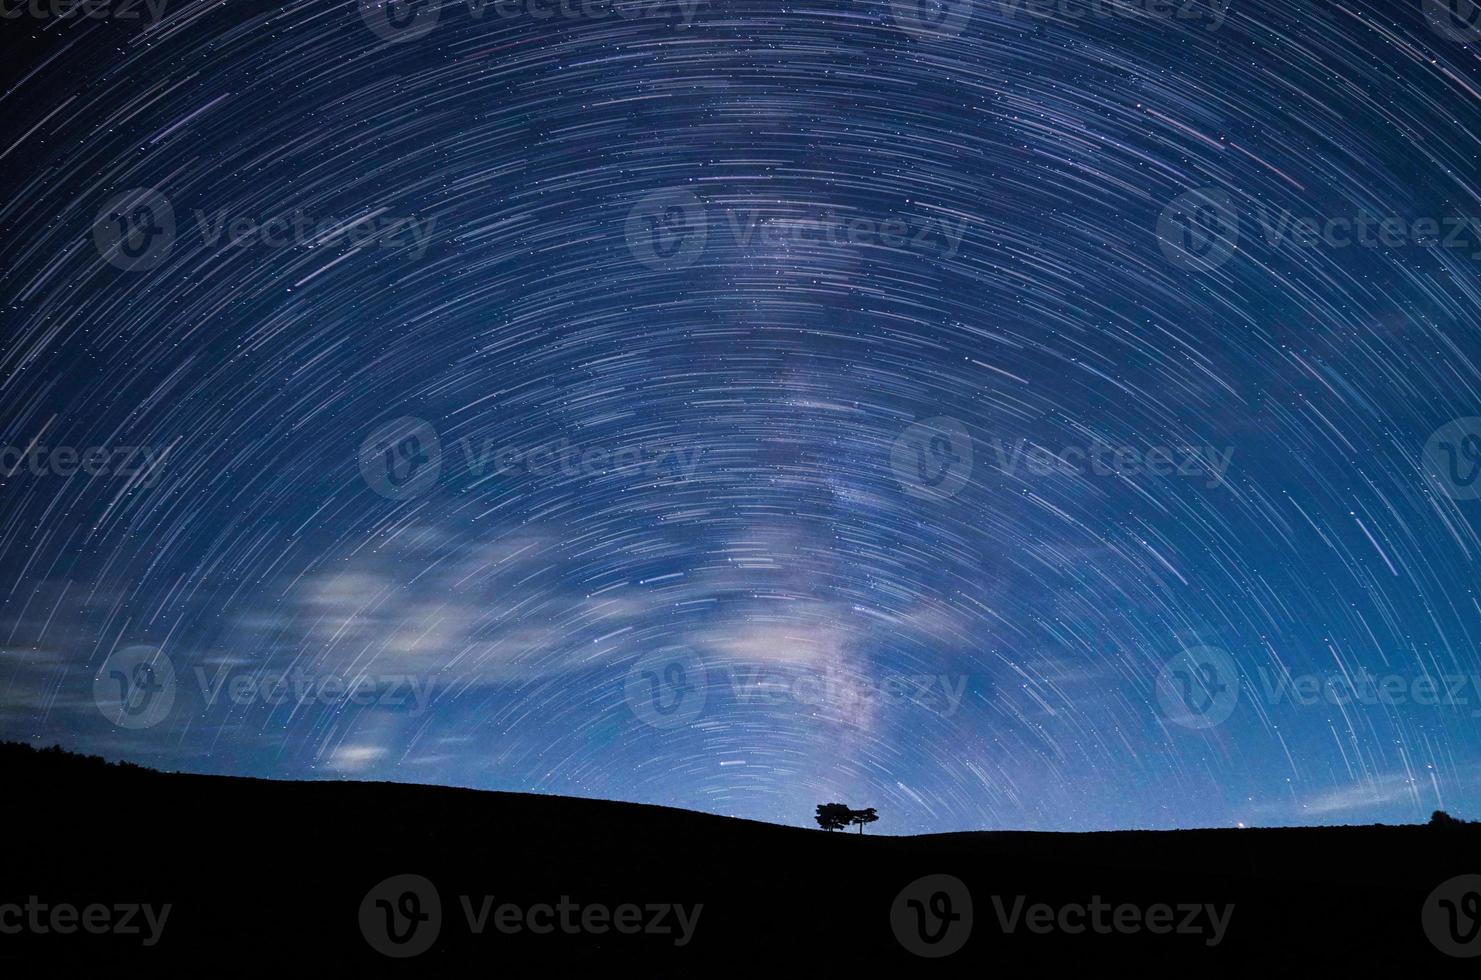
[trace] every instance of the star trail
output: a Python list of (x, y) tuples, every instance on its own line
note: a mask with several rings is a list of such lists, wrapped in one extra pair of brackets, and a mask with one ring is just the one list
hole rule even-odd
[(174, 769), (262, 776), (410, 781), (639, 801), (802, 825), (826, 799), (878, 807), (883, 832), (1363, 823), (1481, 812), (1481, 312), (1481, 10), (1468, 1), (980, 0), (791, 3), (756, 0), (420, 0), (414, 3), (1, 0), (4, 330), (0, 350), (0, 735)]

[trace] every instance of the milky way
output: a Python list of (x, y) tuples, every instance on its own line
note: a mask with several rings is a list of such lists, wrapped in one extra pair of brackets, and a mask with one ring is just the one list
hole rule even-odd
[(389, 779), (631, 800), (797, 824), (828, 799), (880, 810), (879, 832), (1413, 821), (1438, 808), (1481, 817), (1481, 477), (1481, 28), (1415, 2), (837, 2), (517, 0), (400, 6), (101, 0), (89, 15), (50, 0), (3, 0), (3, 259), (0, 736), (188, 770), (299, 778)]

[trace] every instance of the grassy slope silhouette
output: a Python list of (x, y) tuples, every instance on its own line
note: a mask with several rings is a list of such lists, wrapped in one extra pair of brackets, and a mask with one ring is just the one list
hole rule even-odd
[[(422, 972), (430, 964), (478, 969), (626, 963), (660, 975), (702, 968), (724, 976), (838, 968), (982, 975), (984, 969), (1153, 964), (1155, 971), (1359, 967), (1382, 962), (1438, 970), (1462, 965), (1433, 948), (1420, 926), (1420, 907), (1434, 886), (1457, 874), (1481, 871), (1481, 827), (1388, 826), (1074, 834), (983, 832), (911, 837), (826, 833), (655, 806), (404, 784), (271, 780), (166, 773), (69, 754), (0, 743), (8, 828), (0, 905), (36, 895), (49, 903), (172, 903), (170, 918), (153, 948), (122, 935), (0, 935), (0, 961), (94, 958), (112, 963), (210, 963), (232, 972), (314, 962), (340, 972)], [(607, 905), (703, 904), (689, 942), (678, 948), (675, 934), (472, 933), (460, 895), (476, 913), (488, 894), (494, 903)], [(1017, 896), (1037, 902), (1234, 906), (1223, 941), (1211, 948), (1203, 934), (1095, 933), (1004, 931), (998, 909), (1010, 914)], [(955, 875), (969, 887), (973, 901), (971, 938), (951, 957), (927, 961), (902, 950), (890, 923), (890, 904), (907, 883), (933, 872)], [(441, 929), (433, 949), (411, 960), (389, 960), (369, 948), (357, 912), (368, 890), (391, 874), (425, 875), (441, 897)]]

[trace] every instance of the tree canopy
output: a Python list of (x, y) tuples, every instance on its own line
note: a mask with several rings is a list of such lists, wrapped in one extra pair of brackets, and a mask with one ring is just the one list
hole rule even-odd
[(818, 804), (816, 810), (815, 819), (821, 828), (829, 831), (843, 829), (851, 824), (859, 826), (862, 835), (864, 825), (879, 820), (875, 808), (855, 810), (844, 804), (836, 803)]
[(848, 806), (838, 803), (829, 803), (817, 805), (815, 818), (820, 827), (828, 831), (842, 829), (848, 826), (851, 821), (852, 812)]

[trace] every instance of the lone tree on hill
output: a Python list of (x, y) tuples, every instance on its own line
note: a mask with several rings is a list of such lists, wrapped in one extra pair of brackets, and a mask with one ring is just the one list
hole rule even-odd
[(1468, 825), (1475, 822), (1454, 818), (1444, 811), (1438, 810), (1433, 812), (1428, 825), (1432, 827), (1454, 828)]
[(852, 823), (858, 825), (861, 836), (865, 825), (879, 820), (875, 808), (867, 808), (862, 810), (850, 811), (849, 820)]
[(853, 811), (844, 804), (835, 803), (819, 804), (816, 808), (815, 820), (824, 830), (829, 831), (845, 828), (850, 822)]

